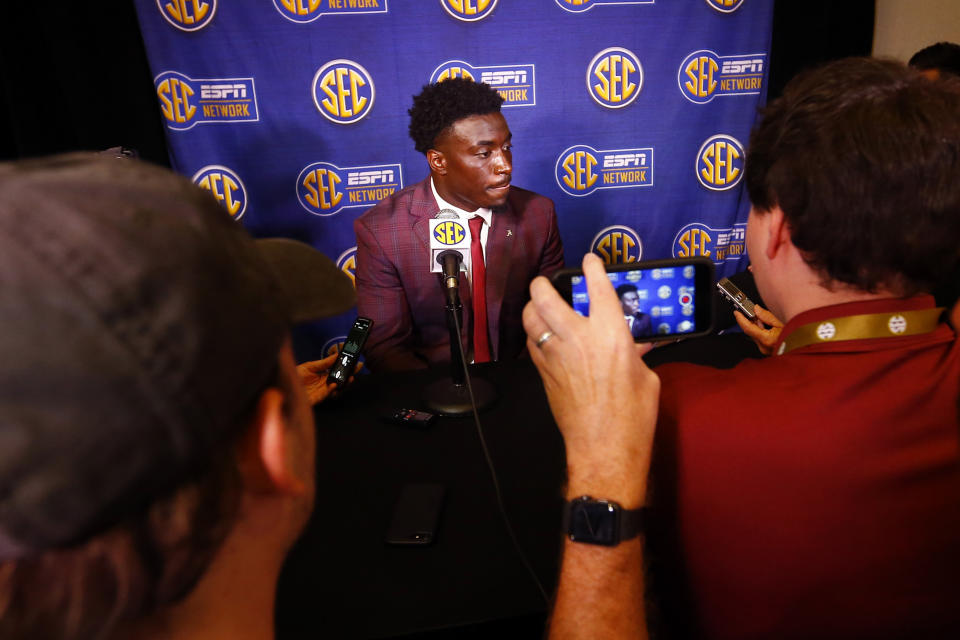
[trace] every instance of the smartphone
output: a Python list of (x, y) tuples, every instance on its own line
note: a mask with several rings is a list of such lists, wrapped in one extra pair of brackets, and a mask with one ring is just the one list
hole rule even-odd
[(358, 358), (367, 338), (368, 334), (374, 323), (370, 318), (362, 317), (357, 317), (352, 326), (346, 338), (344, 345), (333, 366), (329, 371), (327, 377), (327, 384), (345, 385), (354, 372)]
[(386, 534), (386, 543), (394, 545), (428, 545), (434, 542), (445, 491), (443, 485), (428, 483), (406, 484), (402, 489)]
[[(606, 265), (607, 274), (619, 297), (626, 322), (635, 342), (654, 341), (680, 337), (692, 337), (711, 333), (713, 326), (713, 295), (714, 267), (712, 262), (705, 258), (642, 261), (617, 265)], [(579, 315), (588, 316), (590, 303), (585, 279), (581, 269), (563, 269), (555, 274), (552, 280), (555, 287)]]
[(727, 278), (723, 278), (717, 282), (717, 288), (723, 295), (728, 300), (749, 320), (753, 320), (757, 317), (754, 308), (754, 303), (732, 282)]

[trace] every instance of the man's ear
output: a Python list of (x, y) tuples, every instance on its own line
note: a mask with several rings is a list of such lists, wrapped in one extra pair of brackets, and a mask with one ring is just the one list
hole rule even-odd
[(768, 259), (773, 259), (789, 245), (793, 245), (788, 225), (783, 212), (779, 206), (774, 206), (768, 212), (764, 214), (765, 221), (767, 226), (767, 244), (765, 253)]
[(446, 160), (442, 152), (435, 149), (429, 149), (426, 153), (428, 164), (432, 172), (441, 175), (445, 175), (447, 171)]
[(284, 409), (284, 394), (277, 388), (268, 388), (260, 396), (253, 419), (239, 444), (240, 467), (246, 487), (253, 492), (299, 494), (307, 490), (304, 482), (295, 474), (293, 450), (295, 446), (293, 429), (288, 425)]

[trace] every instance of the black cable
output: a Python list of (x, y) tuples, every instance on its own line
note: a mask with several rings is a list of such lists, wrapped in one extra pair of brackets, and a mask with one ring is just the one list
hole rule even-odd
[[(484, 456), (491, 476), (501, 517), (514, 547), (520, 557), (523, 564), (538, 588), (545, 604), (549, 607), (550, 601), (549, 597), (518, 541), (508, 517), (503, 503), (499, 482), (483, 433), (473, 392), (464, 351), (461, 344), (460, 357), (464, 372), (465, 382), (470, 399), (472, 413)], [(452, 313), (457, 337), (461, 336), (461, 328), (456, 313)]]

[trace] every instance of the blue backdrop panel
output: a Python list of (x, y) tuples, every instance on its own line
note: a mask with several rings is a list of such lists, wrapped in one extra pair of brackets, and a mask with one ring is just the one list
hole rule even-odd
[[(493, 85), (506, 98), (503, 111), (515, 138), (513, 182), (555, 200), (568, 265), (578, 265), (582, 254), (593, 250), (610, 263), (683, 256), (710, 256), (720, 277), (745, 269), (744, 229), (749, 206), (742, 184), (744, 151), (758, 108), (765, 101), (773, 0), (246, 0), (137, 0), (137, 10), (165, 126), (172, 167), (211, 191), (254, 236), (287, 236), (308, 242), (331, 257), (352, 277), (355, 266), (354, 220), (381, 197), (427, 176), (427, 164), (406, 133), (411, 99), (427, 83), (462, 74)], [(318, 357), (342, 338), (354, 316), (349, 314), (314, 324), (298, 336), (302, 357)]]

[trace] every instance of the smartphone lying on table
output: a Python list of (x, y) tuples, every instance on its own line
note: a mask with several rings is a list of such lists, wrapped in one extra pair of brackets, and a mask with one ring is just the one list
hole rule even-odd
[[(710, 333), (713, 327), (714, 267), (710, 260), (703, 258), (643, 261), (606, 266), (607, 274), (620, 300), (625, 320), (636, 342), (655, 341), (704, 335)], [(551, 278), (555, 288), (579, 315), (589, 316), (590, 301), (582, 269), (562, 269)]]

